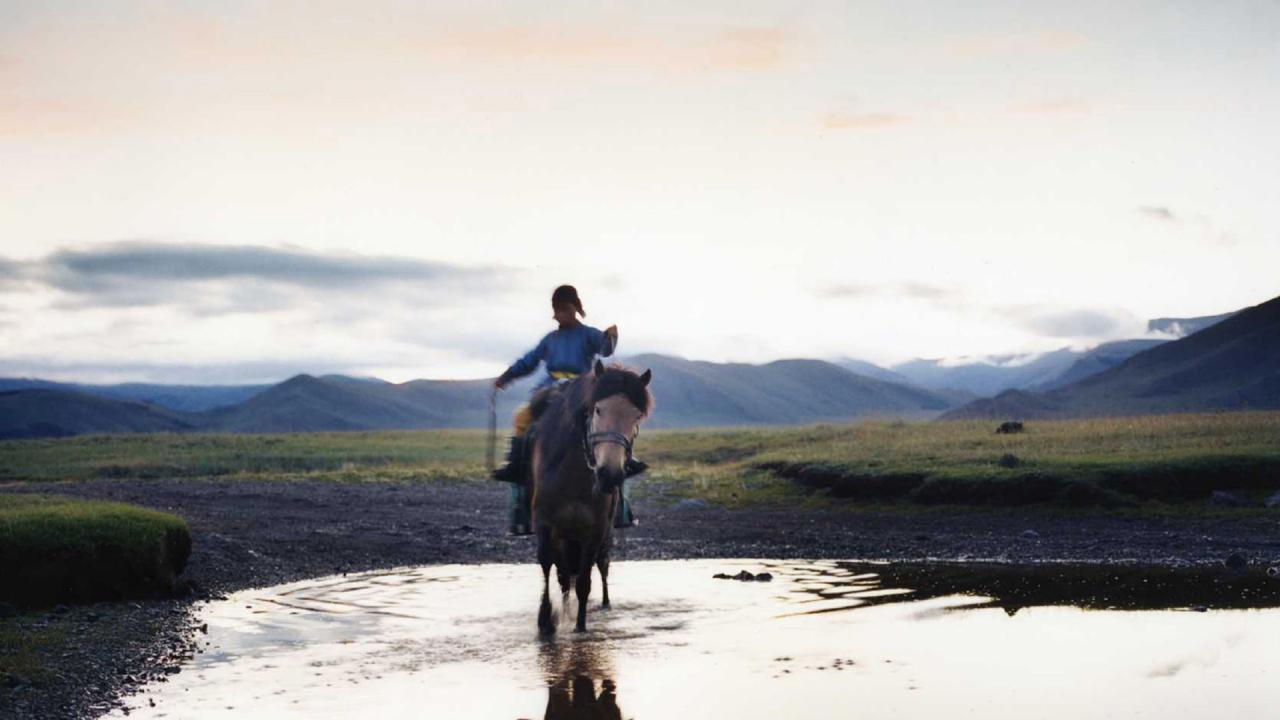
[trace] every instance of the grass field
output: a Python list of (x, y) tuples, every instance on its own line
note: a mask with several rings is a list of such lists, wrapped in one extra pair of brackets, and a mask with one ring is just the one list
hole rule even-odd
[[(879, 503), (986, 505), (1059, 504), (1082, 506), (1117, 506), (1204, 500), (1212, 490), (1231, 490), (1255, 504), (1280, 487), (1280, 412), (1159, 416), (1029, 423), (1023, 434), (998, 435), (992, 422), (876, 422), (798, 427), (643, 432), (636, 453), (654, 466), (646, 479), (634, 486), (635, 495), (670, 499), (699, 498), (728, 505), (774, 502), (824, 503), (840, 498)], [(484, 477), (485, 434), (480, 431), (442, 431), (273, 435), (136, 435), (0, 442), (0, 480), (228, 477), (354, 481), (480, 480)]]
[(185, 565), (190, 551), (190, 537), (185, 521), (168, 514), (117, 503), (76, 500), (54, 496), (0, 493), (0, 578), (4, 578), (0, 600), (32, 604), (149, 596), (166, 591)]

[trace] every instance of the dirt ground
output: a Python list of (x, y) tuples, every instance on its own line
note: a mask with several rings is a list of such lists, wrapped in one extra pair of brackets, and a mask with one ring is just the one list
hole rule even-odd
[[(110, 709), (118, 696), (177, 672), (182, 659), (199, 650), (191, 640), (199, 624), (194, 612), (200, 601), (236, 590), (331, 574), (405, 565), (448, 563), (534, 562), (534, 540), (505, 536), (505, 487), (496, 483), (442, 482), (404, 484), (222, 480), (104, 480), (64, 484), (7, 484), (0, 491), (35, 491), (128, 502), (177, 514), (189, 521), (194, 547), (186, 575), (195, 587), (193, 598), (137, 603), (109, 603), (28, 614), (0, 620), (0, 630), (47, 633), (69, 639), (40, 652), (48, 675), (0, 689), (0, 717), (94, 717)], [(1040, 509), (963, 511), (917, 510), (880, 512), (779, 509), (728, 510), (686, 501), (669, 507), (637, 503), (641, 526), (619, 535), (614, 559), (727, 558), (835, 558), (913, 561), (990, 560), (1015, 563), (1073, 561), (1178, 565), (1219, 563), (1234, 553), (1254, 564), (1280, 561), (1280, 514), (1158, 516), (1069, 512)]]

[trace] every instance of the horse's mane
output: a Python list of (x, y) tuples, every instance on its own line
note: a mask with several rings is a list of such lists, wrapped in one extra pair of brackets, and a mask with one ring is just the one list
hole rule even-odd
[(612, 364), (595, 382), (589, 401), (593, 403), (620, 393), (646, 417), (650, 414), (653, 404), (653, 397), (647, 385), (636, 372), (619, 364)]
[[(621, 394), (646, 417), (652, 412), (654, 402), (652, 393), (636, 372), (615, 363), (597, 377), (594, 372), (585, 373), (569, 383), (559, 391), (546, 394), (530, 408), (539, 419), (539, 435), (544, 439), (549, 439), (549, 435), (559, 438), (571, 438), (581, 435), (586, 412), (591, 405), (605, 398)], [(579, 447), (573, 442), (554, 442), (542, 447), (547, 448), (559, 448), (553, 460), (558, 463), (566, 449)]]

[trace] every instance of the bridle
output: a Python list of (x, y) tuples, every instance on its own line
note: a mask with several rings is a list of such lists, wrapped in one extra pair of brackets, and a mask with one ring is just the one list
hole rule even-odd
[(590, 432), (591, 421), (589, 410), (584, 413), (583, 432), (582, 436), (584, 454), (587, 467), (593, 471), (597, 469), (594, 452), (597, 445), (610, 443), (622, 446), (625, 451), (627, 460), (631, 460), (633, 455), (633, 444), (639, 433), (639, 427), (631, 438), (617, 431), (608, 431)]

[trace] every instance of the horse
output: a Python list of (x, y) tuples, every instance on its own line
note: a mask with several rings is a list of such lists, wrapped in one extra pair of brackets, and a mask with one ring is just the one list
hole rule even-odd
[(603, 593), (602, 608), (610, 605), (608, 590), (609, 546), (627, 459), (642, 421), (649, 415), (654, 401), (648, 387), (652, 373), (639, 374), (619, 366), (607, 368), (597, 359), (592, 371), (575, 378), (548, 398), (536, 421), (532, 460), (532, 518), (538, 546), (537, 557), (545, 578), (537, 625), (544, 634), (554, 633), (555, 625), (549, 597), (550, 569), (554, 564), (563, 597), (567, 599), (571, 581), (576, 580), (578, 608), (575, 632), (585, 632), (593, 564), (599, 568)]

